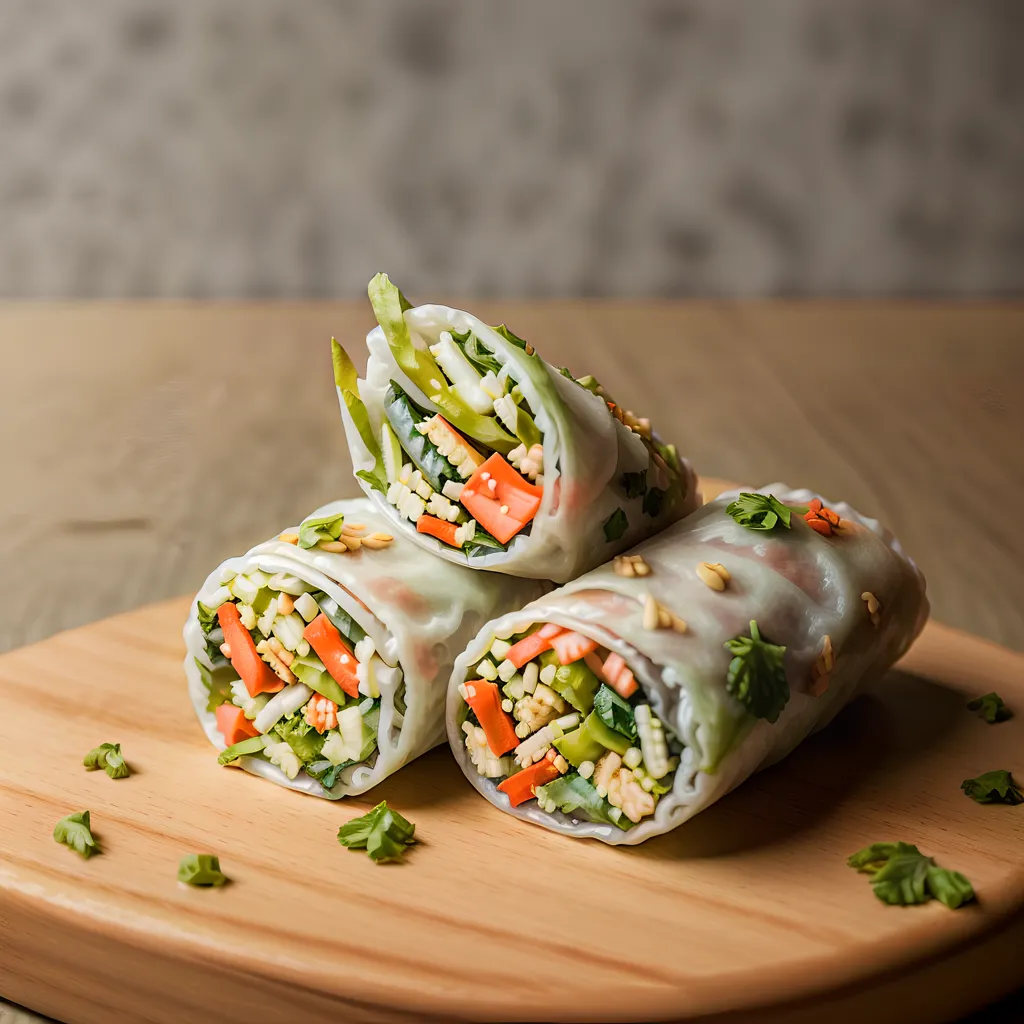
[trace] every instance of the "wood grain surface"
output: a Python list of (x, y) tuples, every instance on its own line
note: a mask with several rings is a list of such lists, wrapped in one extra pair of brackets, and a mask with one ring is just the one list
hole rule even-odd
[[(1024, 706), (1024, 657), (933, 623), (902, 665), (794, 754), (678, 830), (631, 850), (564, 838), (499, 813), (475, 794), (443, 747), (362, 798), (336, 803), (305, 797), (218, 765), (183, 693), (180, 629), (188, 601), (180, 599), (90, 625), (1, 657), (0, 796), (0, 992), (72, 1024), (287, 1021), (613, 1020), (764, 1021), (787, 1024), (905, 1021), (927, 1024), (976, 1007), (1024, 980), (1019, 943), (1024, 937), (1024, 808), (977, 805), (960, 793), (959, 780), (993, 767), (1020, 768), (1024, 715), (993, 728), (965, 710), (965, 699), (998, 685), (1012, 704)], [(908, 839), (973, 879), (980, 903), (952, 913), (937, 903), (914, 909), (888, 908), (875, 899), (866, 880), (845, 866), (845, 855), (874, 840)], [(336, 827), (383, 797), (416, 822), (421, 842), (401, 865), (381, 866), (335, 843)], [(88, 807), (104, 853), (87, 861), (53, 842), (50, 832), (59, 816)], [(214, 851), (233, 882), (221, 890), (192, 890), (174, 881), (181, 855)], [(81, 769), (82, 752), (108, 739), (121, 742), (135, 774), (119, 782)]]
[[(257, 542), (327, 499), (356, 493), (338, 424), (326, 341), (332, 333), (355, 348), (373, 321), (366, 303), (204, 305), (150, 304), (0, 304), (0, 553), (8, 587), (0, 629), (0, 651), (160, 598), (195, 590), (214, 563)], [(756, 303), (460, 302), (456, 296), (428, 297), (468, 306), (492, 322), (506, 321), (556, 363), (598, 376), (624, 403), (644, 412), (704, 470), (758, 484), (780, 479), (845, 499), (892, 525), (928, 575), (935, 616), (1020, 650), (1024, 648), (1024, 547), (1014, 514), (1024, 500), (1024, 306), (906, 303)], [(0, 1022), (36, 1020), (20, 1010), (0, 1007)]]

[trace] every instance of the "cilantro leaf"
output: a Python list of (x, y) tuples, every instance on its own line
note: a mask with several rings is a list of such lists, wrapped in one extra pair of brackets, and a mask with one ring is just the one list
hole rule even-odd
[(103, 769), (111, 779), (117, 779), (124, 778), (131, 774), (130, 768), (125, 761), (119, 744), (104, 743), (86, 753), (82, 764), (90, 771)]
[(630, 740), (634, 740), (638, 737), (633, 707), (607, 685), (602, 684), (594, 698), (594, 711), (607, 726)]
[(734, 518), (741, 525), (753, 530), (769, 531), (780, 525), (786, 529), (791, 529), (791, 510), (776, 499), (774, 495), (768, 494), (742, 492), (739, 497), (726, 507), (726, 513)]
[(850, 856), (847, 862), (850, 867), (871, 876), (871, 884), (877, 898), (888, 904), (905, 906), (923, 904), (934, 897), (952, 910), (974, 899), (973, 887), (962, 874), (938, 867), (933, 858), (923, 855), (915, 845), (901, 842), (874, 843)]
[(73, 813), (59, 820), (54, 828), (53, 833), (54, 840), (67, 846), (86, 859), (102, 851), (91, 832), (90, 812), (85, 810)]
[(966, 706), (968, 710), (976, 711), (980, 717), (990, 724), (994, 724), (1005, 721), (1013, 717), (1013, 713), (1004, 703), (998, 693), (992, 692), (967, 702)]
[(221, 871), (218, 856), (206, 854), (190, 854), (181, 859), (177, 874), (177, 881), (191, 885), (207, 887), (212, 886), (222, 886), (230, 879)]
[(358, 470), (355, 475), (366, 482), (374, 489), (386, 494), (387, 488), (386, 480), (381, 474), (374, 471), (366, 470)]
[(320, 541), (336, 541), (340, 538), (344, 521), (344, 513), (339, 513), (332, 515), (307, 518), (300, 524), (298, 546), (305, 549), (315, 548)]
[(628, 520), (626, 514), (621, 507), (616, 509), (608, 519), (604, 522), (603, 527), (604, 532), (607, 542), (612, 542), (620, 539), (628, 528)]
[(726, 642), (724, 646), (733, 656), (727, 671), (727, 691), (746, 706), (753, 716), (775, 723), (788, 702), (790, 693), (783, 662), (786, 648), (761, 637), (755, 620), (750, 620), (750, 637), (740, 636)]
[(385, 800), (367, 814), (349, 821), (339, 829), (337, 838), (341, 845), (350, 849), (364, 849), (374, 861), (396, 860), (406, 852), (407, 847), (415, 843), (414, 834), (416, 827), (395, 810), (389, 809)]
[(647, 491), (647, 486), (646, 481), (647, 471), (643, 470), (638, 472), (624, 472), (621, 478), (621, 485), (627, 498), (633, 499), (642, 495)]
[(961, 788), (967, 796), (979, 803), (1001, 803), (1013, 805), (1024, 803), (1024, 795), (1014, 780), (1011, 773), (1005, 770), (993, 770), (974, 778), (963, 780)]
[(644, 494), (642, 509), (643, 513), (652, 517), (657, 517), (661, 512), (664, 499), (667, 493), (665, 490), (653, 487)]

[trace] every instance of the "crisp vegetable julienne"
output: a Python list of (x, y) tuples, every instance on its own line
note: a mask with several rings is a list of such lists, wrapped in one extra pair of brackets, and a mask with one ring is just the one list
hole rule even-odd
[(211, 607), (199, 604), (199, 618), (213, 670), (196, 661), (210, 694), (209, 708), (227, 747), (218, 758), (225, 765), (242, 756), (259, 757), (277, 765), (290, 780), (303, 771), (330, 791), (346, 766), (375, 763), (380, 702), (379, 679), (396, 679), (396, 726), (401, 727), (405, 708), (402, 698), (401, 668), (386, 665), (361, 627), (328, 595), (288, 572), (271, 575), (258, 570), (242, 574), (228, 571)]
[(468, 709), (462, 726), (467, 750), (480, 776), (495, 779), (514, 807), (536, 797), (541, 808), (627, 828), (654, 814), (660, 796), (670, 791), (678, 762), (677, 745), (645, 700), (625, 659), (582, 634), (548, 622), (527, 633), (493, 641), (488, 654), (476, 667), (477, 679), (464, 682), (458, 690)]
[[(336, 342), (333, 349), (336, 382), (364, 443), (376, 460), (375, 469), (357, 474), (386, 496), (386, 500), (419, 531), (472, 557), (504, 551), (516, 535), (528, 534), (544, 495), (544, 436), (509, 364), (503, 364), (472, 331), (440, 330), (428, 347), (415, 346), (403, 315), (410, 306), (398, 288), (382, 273), (370, 283), (368, 295), (397, 364), (440, 412), (419, 407), (397, 381), (391, 380), (384, 402), (384, 419), (376, 435), (360, 399), (354, 366)], [(649, 421), (619, 409), (591, 378), (575, 382), (605, 399), (610, 415), (639, 436), (650, 450), (652, 473), (659, 482), (643, 489), (645, 514), (660, 515), (663, 497), (680, 486), (674, 449), (660, 446), (652, 437)], [(495, 331), (532, 357), (533, 349), (502, 325)], [(620, 508), (621, 523), (606, 531), (609, 541), (619, 538), (628, 524)]]

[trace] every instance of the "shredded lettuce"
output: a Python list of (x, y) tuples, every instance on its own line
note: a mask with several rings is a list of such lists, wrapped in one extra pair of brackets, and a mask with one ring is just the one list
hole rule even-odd
[(204, 635), (208, 636), (212, 629), (219, 625), (217, 617), (217, 609), (210, 607), (197, 600), (198, 620)]
[(333, 515), (307, 518), (300, 524), (298, 546), (305, 549), (315, 548), (320, 541), (337, 541), (341, 536), (344, 520), (344, 513), (338, 513)]
[(507, 341), (530, 354), (533, 354), (532, 349), (525, 340), (520, 338), (516, 335), (503, 323), (492, 328)]
[(628, 830), (632, 824), (619, 808), (614, 807), (598, 794), (596, 789), (592, 784), (577, 773), (558, 777), (548, 784), (537, 788), (536, 794), (542, 805), (553, 803), (564, 813), (569, 814), (580, 810), (591, 820), (613, 824), (624, 830)]
[(279, 722), (275, 727), (274, 732), (290, 746), (292, 750), (304, 765), (311, 763), (318, 759), (326, 738), (319, 733), (298, 713), (291, 717)]
[(500, 361), (489, 351), (484, 347), (480, 341), (470, 330), (461, 334), (452, 330), (453, 340), (460, 346), (467, 358), (482, 375), (491, 372), (497, 375), (503, 369)]

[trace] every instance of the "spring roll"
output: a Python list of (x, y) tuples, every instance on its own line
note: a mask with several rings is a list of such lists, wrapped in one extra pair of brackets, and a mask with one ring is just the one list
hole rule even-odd
[(701, 503), (692, 467), (652, 431), (649, 421), (621, 408), (592, 377), (574, 378), (568, 370), (555, 369), (503, 325), (493, 328), (466, 312), (439, 305), (412, 306), (384, 274), (371, 281), (368, 292), (379, 324), (367, 337), (368, 359), (365, 379), (358, 379), (354, 365), (337, 341), (332, 343), (336, 385), (353, 464), (365, 493), (388, 520), (390, 529), (453, 563), (512, 575), (565, 582), (611, 558), (693, 511)]
[(547, 587), (538, 581), (510, 580), (445, 563), (389, 531), (388, 521), (363, 498), (326, 504), (296, 528), (225, 562), (210, 575), (194, 601), (184, 631), (187, 676), (192, 703), (209, 740), (223, 751), (218, 759), (296, 790), (331, 799), (366, 791), (444, 739), (444, 695), (455, 657), (485, 621), (540, 596)]
[(724, 495), (633, 551), (486, 625), (456, 662), (447, 699), (448, 740), (472, 784), (499, 809), (567, 835), (631, 845), (674, 829), (760, 769), (786, 756), (808, 735), (828, 723), (866, 681), (877, 679), (908, 649), (929, 615), (924, 578), (889, 532), (848, 506), (776, 483), (758, 493)]

